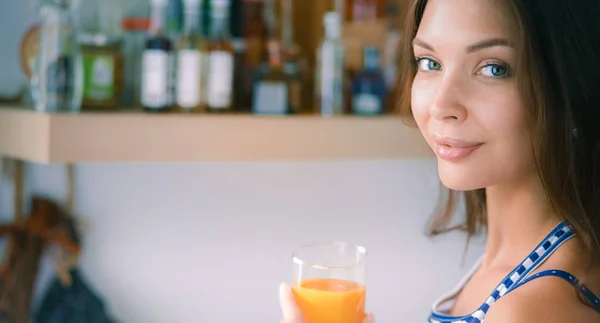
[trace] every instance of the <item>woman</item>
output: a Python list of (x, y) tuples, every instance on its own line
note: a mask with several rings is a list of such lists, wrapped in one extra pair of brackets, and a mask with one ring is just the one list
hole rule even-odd
[[(465, 228), (471, 236), (480, 226), (487, 230), (487, 243), (484, 256), (452, 292), (435, 303), (428, 322), (456, 322), (517, 323), (600, 322), (600, 301), (594, 294), (600, 294), (600, 0), (411, 0), (412, 4), (407, 21), (403, 59), (407, 60), (402, 84), (403, 98), (411, 100), (401, 104), (401, 111), (412, 118), (437, 156), (439, 176), (444, 185), (455, 192), (464, 192), (468, 215)], [(286, 322), (301, 322), (288, 290), (283, 288), (281, 298)], [(452, 210), (452, 199), (437, 223), (445, 223)]]

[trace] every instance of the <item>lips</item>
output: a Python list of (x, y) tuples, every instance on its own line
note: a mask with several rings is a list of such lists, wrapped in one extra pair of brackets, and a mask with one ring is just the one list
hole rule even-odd
[(470, 141), (441, 136), (436, 134), (432, 136), (432, 140), (434, 144), (434, 150), (437, 156), (442, 159), (449, 161), (457, 161), (465, 158), (481, 147), (484, 144), (481, 142)]

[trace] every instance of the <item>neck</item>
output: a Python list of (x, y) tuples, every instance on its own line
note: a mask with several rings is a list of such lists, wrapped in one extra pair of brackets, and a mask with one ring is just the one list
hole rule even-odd
[(487, 267), (502, 266), (506, 264), (513, 265), (523, 260), (547, 234), (559, 222), (547, 199), (539, 177), (535, 173), (530, 176), (521, 180), (486, 188), (487, 216), (487, 222), (488, 233), (486, 251), (482, 266)]

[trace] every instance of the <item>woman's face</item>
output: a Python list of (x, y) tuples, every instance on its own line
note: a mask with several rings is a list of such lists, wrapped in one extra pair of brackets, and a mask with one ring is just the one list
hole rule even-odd
[(477, 189), (513, 181), (530, 175), (535, 172), (532, 149), (526, 125), (526, 117), (512, 73), (516, 58), (510, 31), (509, 13), (498, 5), (503, 1), (483, 0), (429, 0), (413, 44), (414, 52), (418, 68), (412, 88), (412, 111), (420, 130), (437, 156), (439, 176), (446, 187), (460, 191)]

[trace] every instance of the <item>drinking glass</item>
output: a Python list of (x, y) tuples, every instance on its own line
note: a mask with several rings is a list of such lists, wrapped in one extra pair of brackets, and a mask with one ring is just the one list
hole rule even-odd
[(294, 268), (292, 290), (298, 305), (305, 318), (307, 323), (362, 323), (365, 316), (365, 300), (366, 296), (365, 269), (367, 252), (364, 247), (341, 242), (329, 242), (325, 243), (316, 243), (302, 247), (293, 254), (293, 264)]

